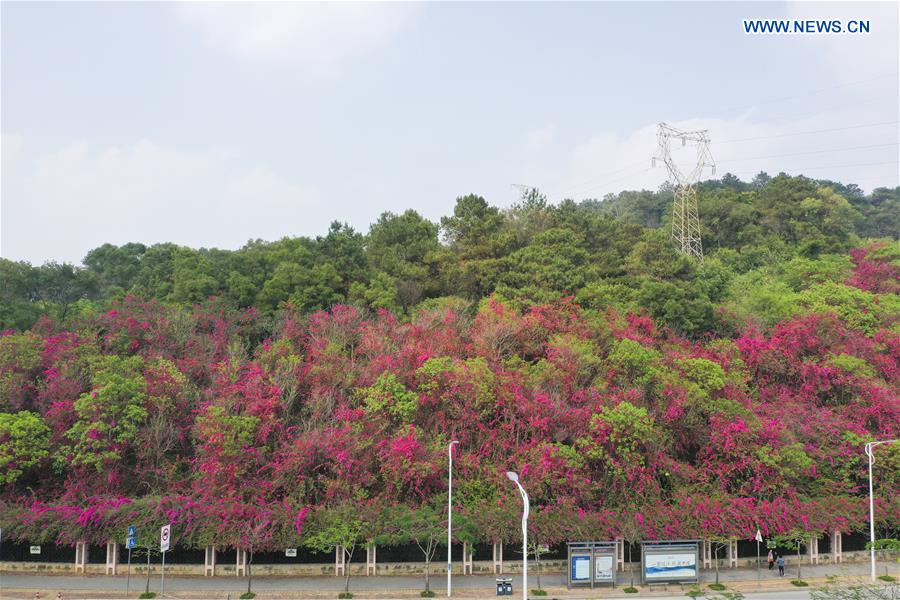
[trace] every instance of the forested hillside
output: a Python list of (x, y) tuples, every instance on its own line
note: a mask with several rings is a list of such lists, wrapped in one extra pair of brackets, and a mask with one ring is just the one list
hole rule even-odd
[[(358, 538), (407, 542), (411, 510), (423, 529), (444, 517), (448, 442), (459, 439), (453, 487), (461, 540), (516, 540), (519, 499), (502, 473), (514, 468), (531, 496), (534, 543), (593, 538), (752, 537), (758, 525), (766, 535), (860, 530), (867, 522), (865, 441), (900, 436), (900, 247), (900, 187), (863, 194), (853, 186), (764, 173), (748, 184), (730, 176), (700, 185), (705, 261), (700, 264), (677, 253), (667, 230), (672, 190), (625, 192), (599, 200), (550, 204), (535, 190), (510, 209), (498, 209), (474, 194), (458, 198), (453, 213), (434, 224), (412, 211), (383, 215), (365, 235), (337, 222), (320, 237), (251, 242), (239, 250), (193, 249), (170, 244), (101, 246), (88, 253), (82, 266), (1, 262), (0, 349), (0, 522), (4, 535), (32, 542), (118, 539), (126, 522), (145, 530), (172, 521), (177, 544), (276, 548), (304, 543), (321, 544), (341, 521), (355, 524)], [(900, 445), (878, 448), (876, 517), (883, 535), (897, 530), (900, 511)]]

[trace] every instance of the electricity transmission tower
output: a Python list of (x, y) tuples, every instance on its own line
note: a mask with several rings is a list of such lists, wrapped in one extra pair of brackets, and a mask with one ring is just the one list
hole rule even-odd
[[(658, 155), (653, 158), (652, 165), (655, 166), (657, 159), (662, 160), (667, 168), (670, 179), (675, 187), (672, 226), (672, 234), (681, 252), (693, 257), (702, 262), (703, 255), (696, 189), (696, 185), (700, 179), (704, 167), (711, 167), (711, 173), (715, 174), (715, 164), (709, 149), (710, 142), (707, 130), (688, 132), (679, 130), (661, 122), (658, 127)], [(682, 172), (672, 156), (671, 147), (672, 140), (680, 140), (683, 148), (689, 143), (697, 149), (696, 162), (689, 172)]]

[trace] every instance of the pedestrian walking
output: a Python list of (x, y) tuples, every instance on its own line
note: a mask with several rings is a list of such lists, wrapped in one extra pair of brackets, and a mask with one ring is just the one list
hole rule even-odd
[(775, 562), (775, 556), (774, 551), (770, 549), (768, 552), (767, 560), (768, 564), (768, 570), (773, 570)]
[(785, 562), (785, 560), (783, 556), (779, 556), (777, 560), (777, 564), (779, 573), (779, 576), (784, 576)]

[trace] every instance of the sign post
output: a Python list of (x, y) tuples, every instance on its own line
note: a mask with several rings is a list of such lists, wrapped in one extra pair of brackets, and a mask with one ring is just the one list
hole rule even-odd
[(757, 575), (758, 585), (761, 585), (760, 564), (760, 544), (763, 540), (761, 532), (758, 527), (755, 537), (757, 550)]
[(169, 550), (170, 544), (170, 536), (171, 524), (167, 524), (161, 528), (161, 534), (160, 543), (162, 556), (161, 571), (161, 581), (160, 596), (164, 593), (165, 560), (165, 553)]
[(128, 550), (127, 575), (126, 584), (126, 598), (130, 591), (130, 573), (131, 553), (132, 549), (136, 547), (135, 539), (136, 535), (136, 526), (129, 526), (126, 538), (126, 546)]

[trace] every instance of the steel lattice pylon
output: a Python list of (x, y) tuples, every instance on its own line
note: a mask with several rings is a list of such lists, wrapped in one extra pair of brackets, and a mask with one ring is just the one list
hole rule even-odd
[[(702, 262), (703, 254), (696, 188), (704, 167), (709, 167), (715, 175), (715, 164), (709, 149), (710, 142), (707, 130), (688, 132), (679, 130), (661, 122), (658, 127), (658, 155), (653, 160), (654, 167), (657, 159), (662, 160), (665, 164), (675, 188), (672, 221), (672, 235), (678, 245), (681, 252), (693, 257)], [(696, 164), (689, 173), (682, 173), (671, 154), (671, 143), (672, 139), (680, 139), (683, 147), (690, 143), (697, 146)]]

